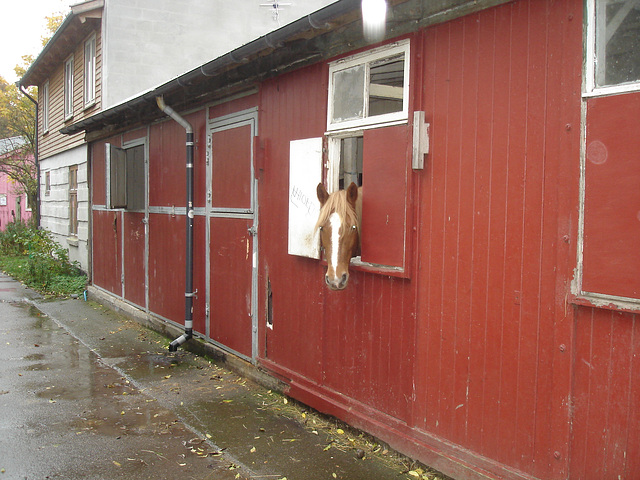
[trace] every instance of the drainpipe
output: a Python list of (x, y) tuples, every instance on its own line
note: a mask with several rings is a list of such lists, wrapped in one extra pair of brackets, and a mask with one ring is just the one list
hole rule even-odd
[(36, 227), (39, 229), (40, 225), (40, 167), (38, 153), (39, 138), (38, 137), (39, 132), (38, 123), (38, 102), (25, 91), (23, 85), (18, 81), (16, 84), (23, 95), (25, 95), (35, 106), (36, 110), (35, 121), (34, 160), (36, 168), (36, 176), (37, 180), (36, 187)]
[(171, 342), (169, 346), (169, 352), (176, 352), (179, 346), (192, 338), (193, 318), (193, 298), (195, 294), (193, 291), (193, 243), (194, 195), (193, 191), (194, 179), (194, 167), (193, 163), (194, 141), (193, 129), (190, 123), (188, 122), (170, 107), (166, 105), (162, 96), (157, 96), (156, 101), (159, 108), (184, 128), (186, 132), (186, 189), (187, 197), (186, 232), (186, 275), (185, 298), (185, 333)]

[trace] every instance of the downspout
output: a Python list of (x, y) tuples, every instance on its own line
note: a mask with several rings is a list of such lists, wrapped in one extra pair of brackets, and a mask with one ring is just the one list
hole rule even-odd
[(16, 84), (23, 95), (24, 95), (34, 104), (36, 109), (35, 122), (34, 158), (36, 169), (36, 176), (37, 180), (36, 187), (36, 227), (39, 229), (40, 225), (40, 167), (38, 153), (39, 139), (38, 116), (38, 102), (27, 93), (20, 82), (16, 82)]
[(186, 185), (187, 201), (186, 224), (186, 273), (185, 296), (185, 333), (171, 342), (169, 346), (169, 352), (176, 352), (179, 346), (192, 338), (193, 320), (193, 298), (195, 294), (193, 291), (193, 243), (194, 195), (193, 189), (194, 181), (194, 167), (193, 163), (194, 141), (193, 126), (170, 107), (166, 105), (162, 96), (157, 96), (156, 101), (159, 108), (166, 114), (173, 119), (185, 129), (186, 133)]

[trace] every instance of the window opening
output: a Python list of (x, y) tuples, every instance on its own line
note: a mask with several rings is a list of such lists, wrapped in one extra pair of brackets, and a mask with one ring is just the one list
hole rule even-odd
[(376, 62), (371, 65), (370, 72), (369, 115), (373, 116), (402, 111), (403, 107), (404, 65), (404, 55), (399, 55)]
[(340, 157), (339, 180), (339, 189), (346, 189), (352, 181), (359, 186), (363, 186), (363, 136), (340, 138)]
[(108, 208), (122, 208), (134, 211), (142, 211), (145, 207), (145, 166), (144, 162), (145, 152), (145, 145), (139, 145), (125, 149), (120, 148), (110, 144), (106, 144), (106, 182)]

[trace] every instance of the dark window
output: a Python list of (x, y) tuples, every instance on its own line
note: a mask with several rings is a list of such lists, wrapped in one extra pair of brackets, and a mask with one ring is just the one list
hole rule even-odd
[(143, 145), (123, 149), (106, 143), (107, 155), (107, 192), (109, 208), (124, 208), (128, 210), (144, 210), (145, 204), (145, 170), (144, 163), (145, 149)]

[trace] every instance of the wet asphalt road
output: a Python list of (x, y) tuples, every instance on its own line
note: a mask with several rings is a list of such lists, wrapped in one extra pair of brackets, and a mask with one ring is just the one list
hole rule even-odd
[(167, 339), (95, 303), (78, 300), (46, 301), (0, 272), (0, 475), (0, 479), (154, 479), (377, 480), (410, 478), (384, 460), (351, 448), (342, 430), (332, 431), (310, 425), (306, 414), (287, 407), (286, 398), (251, 382), (202, 357), (183, 351), (173, 354), (166, 352)]
[(0, 276), (0, 447), (0, 479), (105, 479), (116, 478), (139, 479), (235, 479), (238, 472), (229, 469), (229, 460), (220, 456), (204, 457), (191, 451), (196, 443), (202, 444), (175, 414), (144, 393), (66, 330), (33, 306), (16, 301), (26, 291), (18, 284)]

